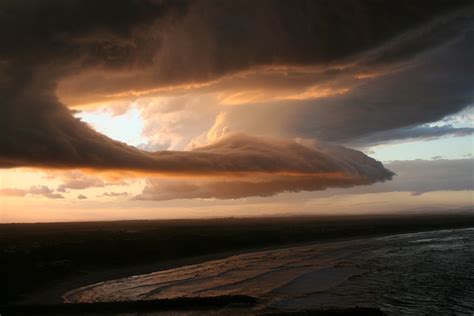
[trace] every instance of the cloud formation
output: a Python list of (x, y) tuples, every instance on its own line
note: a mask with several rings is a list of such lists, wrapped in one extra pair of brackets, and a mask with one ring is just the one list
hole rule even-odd
[(105, 192), (101, 195), (97, 196), (100, 197), (125, 197), (129, 196), (129, 193), (124, 191), (125, 192)]
[(58, 186), (57, 191), (60, 192), (66, 192), (70, 189), (76, 190), (85, 189), (93, 187), (103, 187), (107, 184), (101, 179), (96, 177), (90, 176), (80, 172), (74, 171), (70, 171), (61, 175), (62, 178), (65, 178), (62, 183)]
[(143, 193), (134, 198), (141, 200), (156, 200), (160, 201), (174, 199), (201, 198), (235, 199), (244, 197), (261, 196), (268, 196), (283, 192), (316, 191), (311, 193), (310, 198), (322, 198), (334, 196), (394, 192), (410, 192), (415, 196), (434, 191), (474, 191), (474, 159), (443, 159), (439, 157), (433, 157), (434, 160), (393, 161), (385, 165), (396, 174), (391, 181), (385, 181), (366, 186), (357, 186), (351, 183), (349, 177), (337, 183), (337, 179), (321, 179), (317, 181), (310, 177), (276, 177), (268, 178), (264, 181), (256, 179), (239, 179), (234, 181), (204, 180), (183, 180), (149, 179)]
[[(145, 1), (139, 2), (122, 0), (113, 3), (89, 1), (81, 2), (47, 1), (37, 2), (7, 1), (0, 3), (0, 97), (0, 167), (9, 168), (26, 166), (67, 169), (132, 170), (160, 175), (198, 177), (188, 182), (150, 181), (140, 199), (162, 199), (196, 197), (235, 198), (250, 196), (267, 196), (287, 191), (316, 190), (365, 184), (391, 179), (392, 174), (378, 162), (356, 151), (320, 143), (312, 147), (294, 142), (227, 133), (234, 131), (287, 138), (307, 138), (346, 143), (378, 133), (433, 121), (460, 110), (473, 102), (472, 84), (474, 71), (471, 61), (473, 51), (472, 7), (451, 13), (466, 2), (435, 1), (437, 5), (425, 6), (423, 2), (404, 1), (380, 4), (370, 1), (329, 2), (325, 1), (259, 1), (214, 2), (210, 1)], [(148, 152), (111, 139), (95, 131), (75, 117), (64, 101), (91, 103), (106, 100), (132, 101), (134, 96), (164, 94), (171, 95), (180, 89), (212, 93), (221, 104), (244, 104), (227, 110), (214, 129), (212, 143), (207, 139), (192, 150)], [(177, 127), (177, 121), (157, 127), (146, 127), (150, 134), (167, 132), (170, 138), (153, 140), (158, 145), (184, 146), (180, 132), (199, 133), (195, 128)], [(91, 178), (68, 179), (57, 191), (104, 186), (104, 181)], [(42, 187), (36, 187), (24, 192), (58, 199), (62, 196)], [(230, 178), (204, 179), (212, 176), (225, 176)], [(283, 91), (276, 97), (271, 97), (275, 90)], [(169, 102), (174, 111), (179, 104)], [(200, 104), (190, 104), (197, 112)], [(198, 116), (194, 121), (206, 120)]]
[(38, 185), (36, 186), (32, 186), (28, 189), (29, 190), (8, 188), (0, 189), (0, 196), (20, 197), (24, 197), (26, 194), (30, 194), (34, 196), (42, 196), (51, 199), (65, 199), (63, 198), (65, 197), (58, 193), (55, 193), (54, 190), (53, 190), (46, 186), (42, 185)]
[[(362, 0), (339, 2), (296, 0), (291, 3), (283, 0), (272, 1), (266, 0), (257, 2), (248, 0), (216, 3), (212, 1), (192, 1), (178, 18), (171, 9), (144, 30), (136, 31), (131, 40), (133, 45), (125, 45), (118, 41), (109, 40), (107, 44), (138, 64), (147, 64), (146, 67), (134, 67), (126, 72), (119, 69), (115, 72), (106, 73), (92, 69), (82, 79), (77, 75), (64, 89), (64, 94), (69, 95), (72, 102), (81, 103), (122, 95), (145, 94), (160, 88), (179, 85), (201, 86), (227, 75), (261, 66), (276, 65), (322, 65), (352, 62), (349, 58), (376, 47), (432, 19), (465, 5), (467, 1), (448, 2), (444, 1), (433, 1), (428, 7), (424, 1), (398, 1), (394, 3), (380, 3)], [(415, 55), (419, 52), (439, 44), (453, 33), (452, 26), (444, 27), (445, 38), (418, 35), (417, 39), (408, 38), (401, 49), (383, 50), (370, 57), (371, 64), (393, 63)], [(97, 46), (102, 47), (104, 43), (100, 41)], [(77, 84), (72, 83), (77, 79)]]
[(217, 180), (181, 180), (149, 179), (146, 186), (141, 194), (134, 198), (138, 200), (149, 200), (160, 201), (178, 199), (208, 198), (225, 199), (236, 199), (248, 197), (266, 197), (275, 195), (279, 193), (286, 192), (314, 191), (321, 190), (331, 187), (340, 187), (345, 188), (360, 185), (373, 184), (376, 180), (364, 176), (348, 175), (340, 173), (334, 173), (328, 174), (301, 176), (271, 176), (258, 179), (226, 180), (221, 181)]
[[(410, 131), (415, 139), (420, 134), (423, 124), (440, 120), (446, 116), (458, 112), (474, 103), (473, 85), (474, 79), (474, 67), (470, 61), (474, 51), (474, 31), (471, 17), (467, 22), (463, 20), (457, 22), (464, 28), (446, 44), (431, 51), (421, 54), (412, 60), (407, 60), (407, 65), (395, 71), (387, 73), (376, 78), (365, 80), (345, 93), (317, 99), (289, 100), (245, 104), (223, 110), (224, 119), (217, 120), (212, 128), (213, 134), (220, 134), (223, 130), (232, 131), (249, 131), (263, 135), (278, 135), (282, 137), (296, 137), (313, 138), (352, 145), (353, 142), (359, 144), (365, 139), (370, 142), (373, 137), (383, 134), (387, 140), (399, 137), (410, 138)], [(403, 128), (409, 129), (394, 135), (392, 131)], [(441, 128), (434, 128), (431, 132), (441, 132)], [(272, 117), (272, 120), (266, 120), (267, 117)], [(436, 37), (441, 34), (432, 34)]]
[(394, 171), (397, 175), (393, 180), (366, 187), (357, 187), (344, 190), (334, 189), (315, 193), (313, 197), (324, 197), (342, 194), (363, 194), (389, 192), (410, 192), (414, 195), (419, 195), (430, 192), (437, 191), (470, 191), (474, 190), (474, 184), (473, 180), (474, 176), (474, 159), (442, 159), (439, 157), (433, 157), (433, 160), (419, 160), (395, 161), (387, 163), (387, 167)]
[(470, 127), (454, 127), (450, 125), (436, 126), (425, 126), (417, 126), (384, 131), (371, 134), (368, 136), (357, 139), (350, 142), (351, 146), (356, 146), (359, 144), (364, 147), (387, 143), (391, 141), (395, 141), (427, 139), (434, 139), (446, 136), (455, 136), (459, 137), (473, 135), (474, 131), (474, 128)]
[[(232, 199), (253, 196), (269, 196), (284, 192), (292, 192), (322, 190), (329, 187), (348, 187), (373, 183), (392, 179), (393, 173), (383, 167), (381, 163), (357, 151), (338, 146), (321, 143), (303, 144), (286, 141), (262, 139), (238, 134), (226, 137), (214, 144), (199, 148), (192, 151), (210, 157), (215, 154), (222, 159), (226, 169), (244, 170), (248, 168), (249, 173), (243, 173), (241, 177), (235, 177), (224, 179), (205, 179), (199, 178), (191, 180), (173, 179), (149, 179), (143, 192), (135, 199), (150, 200), (165, 200), (181, 198), (209, 198)], [(261, 176), (260, 172), (267, 173)], [(271, 173), (268, 171), (280, 171)], [(209, 157), (204, 160), (209, 161)]]

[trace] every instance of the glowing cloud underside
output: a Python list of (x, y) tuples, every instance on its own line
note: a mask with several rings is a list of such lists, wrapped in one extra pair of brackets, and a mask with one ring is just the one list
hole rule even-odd
[[(289, 140), (301, 137), (347, 144), (383, 131), (383, 139), (389, 139), (397, 129), (433, 121), (463, 109), (473, 102), (472, 24), (472, 6), (439, 20), (440, 9), (457, 9), (460, 4), (450, 5), (442, 1), (437, 6), (413, 5), (411, 1), (379, 5), (368, 2), (302, 2), (297, 6), (287, 1), (238, 2), (145, 2), (125, 1), (118, 7), (105, 2), (78, 4), (53, 0), (49, 6), (28, 8), (19, 2), (0, 3), (0, 33), (2, 40), (0, 51), (0, 168), (31, 167), (63, 169), (85, 169), (140, 172), (148, 176), (182, 177), (178, 179), (149, 179), (143, 193), (136, 199), (163, 200), (178, 198), (237, 198), (249, 196), (268, 196), (287, 191), (309, 191), (369, 184), (392, 179), (393, 174), (380, 163), (358, 151), (324, 143), (304, 144)], [(245, 103), (220, 116), (222, 128), (260, 136), (251, 136), (234, 133), (206, 140), (190, 151), (166, 151), (148, 152), (114, 140), (94, 130), (74, 116), (74, 112), (57, 96), (58, 86), (67, 99), (80, 103), (124, 99), (128, 102), (133, 96), (173, 93), (175, 87), (207, 93), (227, 92), (219, 99), (224, 105)], [(299, 69), (290, 81), (280, 80), (286, 69)], [(4, 194), (50, 194), (31, 189), (30, 192), (5, 191)], [(241, 80), (248, 91), (255, 84), (257, 92), (239, 94)], [(353, 12), (344, 17), (342, 24), (340, 12)], [(272, 98), (277, 89), (285, 92)], [(258, 29), (251, 25), (268, 25)], [(245, 77), (254, 71), (259, 75)], [(70, 82), (61, 86), (66, 77)]]

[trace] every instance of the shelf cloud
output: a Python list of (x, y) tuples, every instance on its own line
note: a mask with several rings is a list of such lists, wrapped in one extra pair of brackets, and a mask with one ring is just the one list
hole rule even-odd
[[(214, 144), (193, 150), (192, 152), (220, 155), (225, 165), (240, 170), (245, 170), (247, 165), (251, 167), (250, 173), (243, 173), (239, 176), (222, 179), (209, 178), (179, 179), (149, 179), (143, 193), (134, 198), (141, 200), (165, 200), (185, 198), (207, 198), (232, 199), (255, 196), (269, 196), (284, 192), (314, 191), (321, 190), (331, 187), (350, 187), (358, 185), (363, 185), (390, 180), (394, 174), (388, 170), (379, 162), (357, 151), (338, 146), (321, 143), (314, 144), (310, 147), (294, 142), (265, 140), (244, 135), (231, 135)], [(279, 172), (268, 173), (270, 170)], [(238, 157), (234, 162), (232, 157)]]
[[(319, 190), (329, 187), (345, 187), (389, 180), (394, 175), (380, 163), (357, 151), (324, 143), (328, 141), (349, 145), (359, 139), (391, 138), (384, 134), (378, 138), (374, 134), (433, 121), (460, 110), (473, 103), (474, 68), (470, 61), (473, 51), (472, 6), (463, 8), (468, 2), (435, 1), (436, 5), (424, 6), (423, 2), (401, 1), (381, 4), (371, 1), (330, 2), (326, 1), (299, 1), (298, 5), (285, 1), (237, 1), (227, 2), (201, 1), (121, 1), (112, 3), (92, 1), (5, 1), (0, 4), (0, 146), (0, 168), (29, 167), (69, 169), (128, 170), (163, 176), (194, 177), (187, 182), (182, 179), (150, 179), (143, 193), (136, 199), (167, 199), (196, 197), (235, 198), (250, 196), (267, 196), (286, 191)], [(168, 95), (182, 89), (216, 96), (222, 104), (241, 104), (235, 107), (219, 109), (217, 116), (222, 118), (214, 128), (221, 137), (203, 142), (191, 150), (149, 152), (122, 143), (97, 132), (76, 117), (64, 100), (80, 105), (111, 100), (133, 101), (140, 96)], [(71, 182), (61, 187), (60, 191), (104, 184)], [(298, 138), (321, 140), (314, 146), (308, 146), (291, 140)], [(464, 129), (435, 131), (439, 133), (471, 132)], [(296, 69), (292, 82), (281, 79)], [(430, 131), (410, 130), (417, 135), (427, 135)], [(244, 88), (245, 93), (235, 94), (235, 87)], [(22, 195), (16, 191), (4, 191), (8, 195)]]

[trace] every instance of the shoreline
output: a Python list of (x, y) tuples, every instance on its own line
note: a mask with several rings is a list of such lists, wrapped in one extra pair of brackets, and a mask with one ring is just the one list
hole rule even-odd
[[(336, 238), (316, 241), (297, 243), (292, 243), (262, 247), (251, 247), (216, 253), (169, 260), (148, 264), (139, 265), (128, 267), (112, 268), (108, 269), (92, 270), (86, 274), (70, 277), (66, 280), (60, 281), (52, 285), (47, 289), (39, 290), (28, 294), (26, 298), (18, 301), (17, 304), (43, 304), (48, 305), (64, 303), (63, 295), (78, 288), (97, 283), (116, 279), (162, 271), (203, 263), (209, 261), (223, 259), (237, 255), (263, 251), (267, 251), (317, 244), (328, 243), (360, 239), (364, 239), (365, 237), (359, 238)], [(378, 237), (376, 235), (367, 237)]]
[(53, 284), (47, 288), (29, 293), (26, 297), (14, 303), (21, 305), (29, 305), (34, 304), (49, 305), (64, 304), (63, 295), (76, 289), (96, 283), (133, 276), (168, 270), (202, 263), (209, 261), (227, 258), (232, 256), (256, 252), (298, 247), (308, 245), (332, 243), (336, 242), (353, 241), (373, 238), (384, 237), (433, 231), (438, 231), (460, 229), (473, 229), (474, 227), (465, 227), (461, 228), (428, 229), (397, 233), (388, 233), (368, 234), (364, 236), (357, 236), (345, 238), (332, 238), (316, 240), (308, 242), (290, 243), (261, 247), (250, 247), (211, 254), (162, 261), (149, 264), (145, 264), (126, 267), (90, 270), (81, 275), (73, 276)]

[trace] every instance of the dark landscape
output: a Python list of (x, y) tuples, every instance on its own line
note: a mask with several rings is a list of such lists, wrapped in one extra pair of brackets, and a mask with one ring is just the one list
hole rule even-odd
[[(363, 216), (340, 216), (260, 218), (239, 219), (235, 218), (196, 220), (130, 221), (104, 222), (16, 224), (0, 224), (1, 276), (7, 286), (2, 288), (2, 307), (7, 311), (15, 304), (17, 311), (28, 311), (41, 304), (49, 306), (37, 309), (42, 310), (68, 313), (76, 308), (80, 311), (90, 309), (96, 311), (109, 309), (110, 304), (94, 307), (81, 306), (71, 307), (50, 307), (62, 303), (61, 295), (69, 290), (92, 283), (165, 269), (225, 257), (236, 253), (275, 248), (298, 244), (350, 239), (374, 236), (433, 230), (474, 227), (474, 214), (468, 211), (452, 214), (418, 214)], [(205, 301), (191, 300), (183, 305), (182, 301), (163, 303), (132, 304), (122, 303), (121, 307), (152, 310), (180, 306), (208, 307), (213, 304), (224, 305), (235, 303), (256, 304), (251, 298), (218, 298)]]

